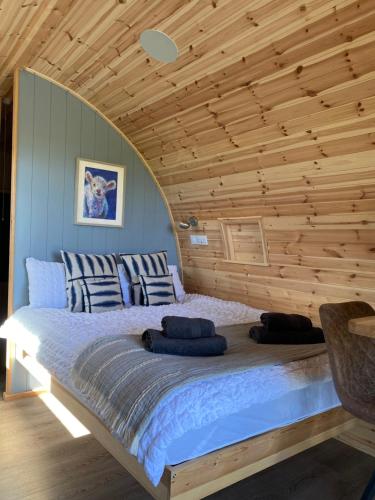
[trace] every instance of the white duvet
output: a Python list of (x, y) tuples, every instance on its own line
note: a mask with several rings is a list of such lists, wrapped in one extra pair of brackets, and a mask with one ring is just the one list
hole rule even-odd
[[(218, 326), (258, 321), (262, 312), (242, 304), (198, 295), (187, 295), (184, 303), (155, 307), (138, 307), (98, 314), (73, 313), (60, 309), (34, 309), (23, 307), (7, 320), (0, 330), (0, 335), (16, 342), (31, 355), (35, 356), (46, 369), (81, 399), (71, 382), (70, 372), (76, 358), (83, 348), (98, 337), (117, 334), (140, 334), (147, 328), (159, 328), (162, 317), (166, 315), (177, 315), (193, 317), (204, 317), (212, 320)], [(144, 466), (147, 475), (154, 485), (158, 484), (166, 464), (166, 455), (169, 444), (191, 430), (200, 428), (217, 419), (234, 413), (255, 403), (271, 400), (293, 390), (304, 387), (312, 382), (329, 380), (331, 376), (326, 354), (279, 366), (257, 368), (250, 371), (216, 379), (212, 381), (198, 381), (173, 394), (155, 409), (149, 424), (136, 448), (132, 451)]]
[(21, 345), (24, 350), (31, 356), (35, 356), (42, 365), (63, 384), (70, 386), (70, 372), (78, 353), (92, 341), (102, 336), (122, 334), (141, 335), (146, 328), (161, 329), (161, 319), (167, 315), (175, 315), (191, 317), (203, 317), (212, 320), (216, 326), (221, 326), (258, 321), (262, 311), (236, 302), (225, 301), (211, 297), (193, 294), (187, 294), (183, 303), (178, 303), (165, 306), (150, 307), (136, 306), (115, 311), (100, 313), (72, 313), (65, 309), (35, 308), (23, 307), (16, 311), (4, 324), (0, 329), (0, 337), (8, 338)]

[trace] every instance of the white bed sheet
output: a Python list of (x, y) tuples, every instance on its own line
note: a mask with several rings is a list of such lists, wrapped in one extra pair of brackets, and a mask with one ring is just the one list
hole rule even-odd
[[(187, 394), (185, 390), (173, 396), (166, 406), (161, 404), (156, 410), (135, 453), (153, 484), (157, 484), (165, 465), (179, 463), (252, 436), (291, 423), (339, 405), (332, 383), (327, 354), (278, 366), (254, 369), (239, 376), (223, 377), (222, 382), (197, 383), (187, 391), (192, 399), (188, 409), (193, 413), (185, 420)], [(203, 317), (213, 320), (216, 326), (253, 322), (258, 320), (262, 311), (237, 303), (199, 295), (187, 295), (184, 303), (155, 307), (138, 307), (98, 314), (71, 313), (67, 310), (21, 308), (0, 328), (0, 336), (11, 339), (33, 356), (53, 375), (84, 402), (71, 383), (70, 372), (76, 358), (83, 348), (98, 337), (117, 334), (140, 334), (147, 328), (159, 328), (162, 317), (166, 315), (179, 315), (193, 317)], [(228, 409), (222, 403), (213, 404), (210, 413), (202, 401), (202, 389), (211, 401), (222, 398), (225, 390), (240, 395), (237, 410), (228, 402)], [(160, 422), (170, 422), (166, 428)]]

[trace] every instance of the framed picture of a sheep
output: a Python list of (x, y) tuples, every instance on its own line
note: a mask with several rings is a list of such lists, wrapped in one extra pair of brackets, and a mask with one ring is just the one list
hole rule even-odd
[(110, 164), (79, 158), (77, 158), (76, 175), (76, 187), (75, 224), (115, 227), (123, 227), (125, 176), (126, 170), (124, 166)]

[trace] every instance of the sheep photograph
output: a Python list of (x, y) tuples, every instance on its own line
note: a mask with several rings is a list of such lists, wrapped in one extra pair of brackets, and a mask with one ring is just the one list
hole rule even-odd
[(76, 224), (115, 226), (122, 227), (123, 209), (124, 167), (116, 165), (110, 165), (81, 159), (77, 159), (77, 166), (76, 191)]
[(113, 173), (114, 179), (109, 180), (108, 182), (106, 172), (101, 169), (90, 169), (86, 167), (85, 172), (85, 193), (83, 207), (83, 213), (84, 217), (95, 218), (100, 218), (114, 220), (116, 217), (116, 198), (115, 194), (117, 185), (117, 173)]

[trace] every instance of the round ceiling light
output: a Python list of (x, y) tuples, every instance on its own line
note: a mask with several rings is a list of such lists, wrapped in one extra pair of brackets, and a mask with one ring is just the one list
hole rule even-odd
[(167, 35), (161, 31), (148, 29), (142, 32), (140, 38), (140, 42), (142, 47), (150, 56), (159, 61), (167, 63), (173, 62), (177, 59), (178, 55), (178, 49), (174, 41)]

